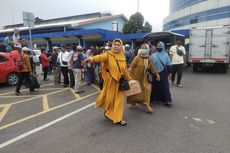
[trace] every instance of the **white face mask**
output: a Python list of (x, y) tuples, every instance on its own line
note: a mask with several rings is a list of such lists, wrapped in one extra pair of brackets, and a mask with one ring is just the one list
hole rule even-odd
[(105, 50), (107, 50), (111, 48), (109, 46), (105, 46)]

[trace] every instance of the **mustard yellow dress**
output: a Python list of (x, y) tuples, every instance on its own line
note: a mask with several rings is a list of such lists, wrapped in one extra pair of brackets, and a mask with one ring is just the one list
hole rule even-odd
[(137, 104), (135, 103), (143, 104), (148, 107), (150, 107), (150, 99), (151, 89), (151, 85), (148, 81), (147, 75), (147, 71), (150, 72), (152, 73), (150, 74), (158, 74), (158, 73), (154, 66), (152, 65), (151, 60), (150, 58), (142, 58), (140, 55), (136, 56), (131, 64), (130, 69), (130, 74), (132, 79), (134, 80), (138, 80), (140, 84), (142, 91), (142, 93), (141, 93), (127, 97), (127, 103), (130, 104)]
[[(125, 96), (123, 92), (119, 90), (119, 82), (121, 75), (122, 74), (128, 78), (129, 80), (130, 78), (129, 71), (127, 70), (126, 61), (124, 54), (124, 51), (120, 51), (119, 53), (115, 53), (111, 50), (107, 52), (90, 58), (91, 62), (103, 62), (103, 66), (106, 70), (104, 75), (102, 76), (104, 80), (103, 88), (96, 100), (96, 107), (103, 108), (105, 111), (105, 116), (112, 120), (114, 122), (112, 123), (117, 123), (123, 120), (124, 104), (124, 102)], [(120, 72), (116, 62), (116, 59), (118, 63), (121, 70), (121, 74)]]

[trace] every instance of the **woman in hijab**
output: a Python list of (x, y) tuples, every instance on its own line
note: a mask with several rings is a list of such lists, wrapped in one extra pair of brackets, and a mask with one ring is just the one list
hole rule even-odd
[(113, 121), (113, 123), (118, 123), (123, 126), (125, 126), (127, 121), (123, 120), (124, 104), (124, 94), (123, 92), (119, 90), (119, 81), (122, 75), (123, 75), (129, 80), (131, 79), (129, 75), (129, 73), (126, 66), (126, 60), (124, 54), (123, 46), (123, 42), (119, 39), (115, 39), (112, 44), (112, 49), (108, 51), (107, 52), (96, 56), (90, 57), (85, 60), (85, 62), (103, 62), (104, 64), (104, 68), (106, 72), (102, 77), (104, 81), (102, 90), (98, 96), (96, 100), (96, 107), (104, 108), (105, 112), (104, 113), (105, 117)]
[(160, 77), (157, 71), (154, 66), (151, 62), (151, 59), (149, 55), (149, 47), (147, 44), (143, 44), (141, 48), (138, 52), (138, 54), (134, 59), (130, 66), (129, 71), (130, 69), (131, 78), (134, 80), (138, 80), (140, 84), (142, 91), (141, 93), (127, 97), (127, 103), (130, 104), (134, 106), (136, 106), (136, 103), (145, 105), (146, 109), (145, 111), (148, 113), (152, 113), (153, 111), (153, 110), (150, 106), (150, 99), (151, 89), (151, 85), (148, 81), (148, 73), (154, 74), (156, 78), (156, 80), (160, 81)]
[(151, 55), (153, 66), (154, 64), (157, 70), (160, 75), (161, 80), (159, 81), (157, 81), (153, 76), (153, 82), (152, 82), (154, 86), (154, 90), (152, 90), (151, 97), (151, 101), (153, 102), (157, 101), (158, 102), (162, 102), (167, 106), (171, 106), (172, 104), (171, 94), (170, 92), (168, 79), (171, 79), (171, 67), (170, 59), (167, 52), (166, 52), (164, 43), (160, 41), (159, 41), (156, 46), (156, 50), (158, 51)]

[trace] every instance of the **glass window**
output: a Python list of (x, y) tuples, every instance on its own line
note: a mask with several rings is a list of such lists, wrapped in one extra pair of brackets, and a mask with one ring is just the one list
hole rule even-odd
[(189, 15), (169, 22), (165, 24), (164, 25), (163, 29), (167, 31), (178, 27), (185, 26), (191, 24), (193, 24), (207, 21), (216, 20), (226, 18), (230, 18), (230, 6), (226, 6), (226, 7), (219, 8), (205, 11), (203, 12), (198, 13)]
[(179, 11), (177, 10), (183, 9), (187, 7), (191, 6), (204, 1), (208, 1), (206, 0), (172, 0), (171, 3), (172, 3), (171, 6), (173, 8), (169, 9), (173, 11), (171, 12)]
[(1, 55), (0, 56), (0, 63), (5, 62), (9, 61), (8, 60), (8, 59)]

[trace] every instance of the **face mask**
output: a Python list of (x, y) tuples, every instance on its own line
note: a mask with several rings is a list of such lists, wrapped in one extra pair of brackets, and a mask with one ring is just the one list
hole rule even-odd
[(111, 48), (109, 46), (105, 46), (105, 50), (107, 50)]
[(141, 49), (140, 52), (140, 54), (144, 55), (148, 55), (149, 54), (149, 50), (143, 49)]
[(157, 51), (160, 52), (162, 51), (162, 48), (156, 48)]

